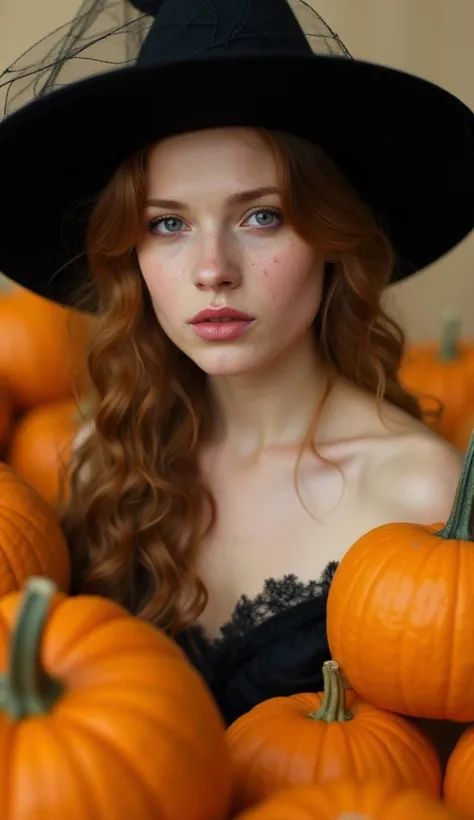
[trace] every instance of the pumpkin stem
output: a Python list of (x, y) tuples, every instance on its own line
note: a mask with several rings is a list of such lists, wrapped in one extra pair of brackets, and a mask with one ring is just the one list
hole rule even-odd
[(330, 723), (333, 722), (344, 722), (353, 718), (353, 714), (346, 708), (345, 687), (345, 682), (338, 663), (332, 660), (324, 663), (322, 668), (323, 680), (323, 699), (319, 710), (308, 715), (312, 720), (319, 720)]
[(64, 689), (63, 683), (49, 676), (43, 668), (41, 660), (41, 642), (52, 599), (57, 589), (52, 581), (46, 578), (32, 577), (25, 584), (23, 598), (12, 634), (9, 665), (6, 673), (0, 676), (0, 711), (7, 715), (12, 721), (18, 721), (31, 716), (47, 714), (62, 694)]
[(442, 315), (442, 333), (439, 354), (439, 361), (448, 361), (455, 360), (460, 358), (459, 340), (461, 320), (458, 313), (449, 308), (444, 308)]
[(447, 540), (455, 540), (472, 541), (471, 520), (473, 508), (474, 490), (474, 429), (473, 431), (466, 452), (461, 473), (457, 487), (453, 504), (447, 523), (441, 530), (435, 533), (438, 536)]

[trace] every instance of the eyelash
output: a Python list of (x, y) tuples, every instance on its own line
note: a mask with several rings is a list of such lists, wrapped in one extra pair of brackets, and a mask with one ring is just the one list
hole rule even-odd
[[(255, 207), (248, 215), (247, 220), (253, 215), (257, 213), (269, 213), (275, 216), (279, 217), (281, 223), (283, 220), (281, 210), (277, 208), (269, 206)], [(173, 219), (176, 218), (174, 214), (170, 214), (154, 218), (148, 222), (148, 228), (151, 232), (158, 225), (169, 219)], [(159, 234), (162, 236), (170, 236), (177, 235), (181, 232), (171, 233), (167, 234)], [(272, 226), (266, 227), (268, 228), (262, 227), (267, 230), (277, 226)], [(180, 219), (180, 221), (185, 221)]]

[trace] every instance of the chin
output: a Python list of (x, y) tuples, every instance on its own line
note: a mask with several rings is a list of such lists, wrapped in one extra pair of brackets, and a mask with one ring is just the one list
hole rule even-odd
[(240, 354), (236, 351), (213, 350), (209, 350), (207, 355), (191, 356), (196, 365), (210, 377), (226, 376), (230, 377), (247, 375), (254, 371), (261, 369), (264, 363), (261, 359)]

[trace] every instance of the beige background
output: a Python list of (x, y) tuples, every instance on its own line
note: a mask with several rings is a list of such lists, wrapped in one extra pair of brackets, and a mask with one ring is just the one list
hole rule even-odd
[[(387, 64), (419, 75), (443, 86), (474, 108), (474, 0), (311, 0), (314, 6), (347, 46), (353, 56)], [(388, 296), (391, 309), (399, 319), (412, 340), (437, 336), (442, 307), (447, 306), (460, 310), (464, 334), (474, 337), (474, 233), (446, 257), (408, 281), (392, 288)], [(68, 21), (78, 8), (78, 0), (0, 0), (0, 70), (5, 67), (30, 45), (58, 26)]]

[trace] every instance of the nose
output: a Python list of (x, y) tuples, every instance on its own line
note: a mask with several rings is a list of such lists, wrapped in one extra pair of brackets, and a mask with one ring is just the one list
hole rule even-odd
[(241, 267), (237, 251), (229, 237), (213, 234), (203, 238), (197, 251), (198, 255), (195, 266), (194, 275), (194, 283), (197, 289), (204, 291), (209, 290), (218, 291), (222, 289), (232, 289), (238, 287), (241, 282)]

